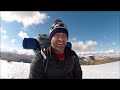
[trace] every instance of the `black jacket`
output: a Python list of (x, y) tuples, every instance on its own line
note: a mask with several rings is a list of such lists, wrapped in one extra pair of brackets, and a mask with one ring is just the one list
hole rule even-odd
[(74, 51), (66, 47), (65, 50), (65, 59), (63, 60), (57, 60), (55, 57), (55, 53), (50, 49), (52, 48), (48, 48), (47, 53), (48, 51), (47, 55), (48, 59), (47, 60), (46, 59), (44, 64), (44, 61), (43, 57), (39, 57), (37, 54), (36, 56), (32, 61), (30, 68), (29, 78), (32, 79), (82, 79), (82, 72), (81, 67), (79, 62), (79, 58), (78, 57)]

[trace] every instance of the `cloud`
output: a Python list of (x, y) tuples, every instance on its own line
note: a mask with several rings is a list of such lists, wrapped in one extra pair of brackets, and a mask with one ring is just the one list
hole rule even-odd
[(92, 50), (90, 51), (95, 51), (96, 50), (95, 47), (89, 48)]
[(114, 53), (114, 50), (108, 50), (103, 53), (111, 54), (109, 53)]
[(91, 41), (87, 41), (86, 44), (89, 46), (93, 46), (99, 44), (95, 41), (89, 40)]
[(15, 39), (13, 39), (12, 38), (11, 43), (14, 43), (15, 41)]
[(27, 35), (28, 34), (22, 31), (19, 31), (21, 32), (17, 35), (21, 38), (24, 39), (25, 38), (29, 38), (29, 36)]
[(83, 51), (88, 51), (89, 49), (87, 45), (83, 42), (81, 41), (76, 42), (78, 41), (74, 42), (72, 42), (72, 49), (78, 52)]
[(6, 35), (2, 36), (2, 39), (7, 39), (8, 37), (9, 36)]
[[(107, 56), (114, 57), (112, 56), (118, 57), (120, 52), (120, 50), (116, 50), (116, 51), (112, 49), (107, 50), (103, 51), (97, 51), (95, 47), (96, 46), (98, 45), (98, 42), (91, 40), (85, 42), (81, 41), (76, 40), (78, 39), (73, 39), (72, 43), (71, 41), (72, 45), (72, 49), (78, 54), (79, 57), (79, 55), (82, 56), (94, 55), (97, 56)], [(115, 42), (112, 44), (115, 45)]]
[(73, 38), (72, 39), (73, 42), (77, 41), (77, 38), (75, 37)]
[(42, 13), (37, 11), (12, 11), (14, 12), (7, 11), (3, 11), (5, 12), (1, 12), (1, 17), (0, 18), (5, 21), (10, 22), (17, 21), (18, 23), (22, 23), (24, 28), (26, 28), (32, 25), (42, 24), (43, 23), (48, 19), (50, 18), (46, 13)]
[(22, 50), (17, 50), (18, 54), (23, 54), (30, 55), (34, 55), (34, 54), (33, 50), (29, 50), (21, 49)]
[(112, 42), (112, 45), (116, 45), (116, 42)]
[(119, 52), (119, 50), (115, 50), (109, 49), (111, 50), (99, 51), (94, 51), (90, 52), (92, 51), (82, 52), (76, 53), (81, 56), (86, 56), (84, 57), (91, 55), (93, 55), (98, 57), (101, 56), (99, 57), (104, 56), (115, 57), (119, 57), (120, 50)]
[(80, 41), (77, 40), (77, 38), (73, 38), (71, 44), (72, 42), (72, 49), (76, 51), (77, 52), (81, 52), (85, 51), (83, 52), (91, 51), (95, 51), (95, 47), (92, 46), (96, 46), (98, 43), (95, 41), (90, 40), (86, 42)]
[[(116, 53), (120, 54), (120, 49), (119, 49), (115, 51), (117, 52)], [(119, 56), (120, 56), (120, 55), (119, 54)]]
[(2, 33), (6, 34), (6, 30), (3, 29), (3, 27), (0, 27), (0, 33)]
[(6, 34), (6, 30), (2, 27), (0, 27), (1, 38), (3, 39), (7, 39), (8, 37)]
[(33, 55), (34, 55), (34, 54), (33, 50), (29, 50), (21, 49), (17, 49), (10, 47), (0, 47), (0, 50), (3, 52), (10, 52), (20, 54)]

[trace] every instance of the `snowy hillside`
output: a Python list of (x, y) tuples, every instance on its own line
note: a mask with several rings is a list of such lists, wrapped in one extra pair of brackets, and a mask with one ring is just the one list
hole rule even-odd
[[(83, 75), (83, 79), (120, 79), (120, 61), (116, 62), (114, 62), (105, 64), (97, 65), (86, 65), (80, 67), (82, 67)], [(16, 62), (9, 62), (2, 60), (0, 60), (0, 79), (28, 79), (29, 75), (30, 66), (30, 62), (28, 65), (28, 63)]]

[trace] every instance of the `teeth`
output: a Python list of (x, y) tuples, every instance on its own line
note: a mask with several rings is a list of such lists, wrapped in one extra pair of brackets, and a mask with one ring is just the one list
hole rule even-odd
[(60, 44), (64, 44), (62, 43), (57, 43)]
[(59, 46), (63, 46), (63, 44), (58, 44)]

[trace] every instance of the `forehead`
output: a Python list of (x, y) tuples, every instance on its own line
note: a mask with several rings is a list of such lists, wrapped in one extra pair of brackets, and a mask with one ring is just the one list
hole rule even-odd
[(59, 33), (54, 34), (56, 35), (67, 35), (65, 33), (59, 32)]

